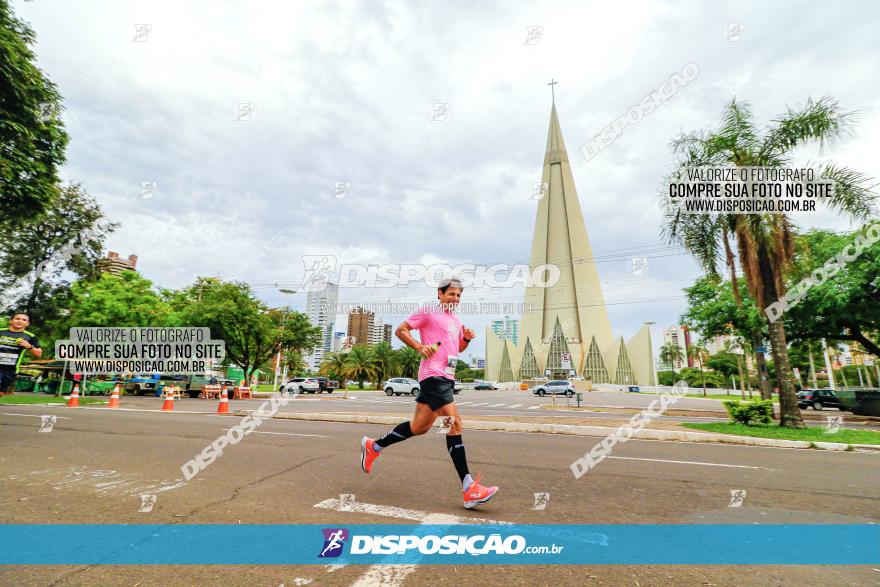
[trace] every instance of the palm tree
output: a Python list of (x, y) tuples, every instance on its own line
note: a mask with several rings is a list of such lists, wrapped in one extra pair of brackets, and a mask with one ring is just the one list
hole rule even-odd
[(344, 373), (346, 377), (349, 377), (358, 381), (359, 389), (364, 389), (364, 381), (374, 379), (376, 375), (371, 349), (365, 344), (359, 344), (354, 346), (350, 352), (346, 354)]
[(419, 367), (422, 357), (416, 350), (407, 346), (396, 351), (398, 364), (400, 369), (400, 375), (406, 377), (413, 378), (417, 378)]
[(336, 352), (332, 352), (325, 355), (319, 367), (319, 374), (334, 379), (340, 379), (344, 389), (344, 383), (346, 367), (346, 354)]
[[(717, 277), (719, 261), (723, 258), (731, 274), (731, 281), (737, 296), (736, 259), (744, 273), (749, 292), (762, 309), (785, 294), (784, 278), (793, 256), (794, 227), (786, 214), (684, 214), (678, 204), (667, 201), (663, 231), (670, 241), (679, 243), (696, 257), (708, 274)], [(764, 131), (756, 127), (749, 104), (733, 99), (724, 109), (721, 126), (717, 131), (685, 134), (674, 141), (672, 146), (679, 172), (688, 167), (713, 166), (733, 166), (784, 167), (791, 162), (790, 151), (813, 141), (823, 144), (832, 141), (842, 135), (852, 114), (841, 112), (839, 104), (828, 96), (816, 101), (809, 100), (800, 110), (789, 110)], [(825, 200), (833, 208), (856, 219), (868, 218), (873, 213), (876, 196), (867, 184), (869, 178), (856, 171), (830, 162), (821, 165), (816, 176), (835, 183), (833, 195)], [(804, 424), (797, 403), (782, 320), (771, 320), (765, 314), (779, 389), (781, 427), (803, 428)]]
[(673, 379), (673, 383), (675, 383), (675, 362), (683, 360), (683, 355), (680, 347), (672, 343), (665, 343), (660, 347), (659, 358), (665, 364), (671, 365)]
[(689, 359), (697, 360), (699, 367), (701, 376), (703, 391), (703, 397), (706, 397), (707, 393), (704, 372), (703, 368), (704, 360), (708, 353), (708, 351), (702, 344), (698, 343), (689, 346), (687, 350), (687, 355)]
[(372, 353), (373, 365), (379, 382), (383, 382), (386, 380), (399, 374), (400, 368), (397, 358), (397, 355), (389, 343), (385, 341), (381, 341), (372, 348)]

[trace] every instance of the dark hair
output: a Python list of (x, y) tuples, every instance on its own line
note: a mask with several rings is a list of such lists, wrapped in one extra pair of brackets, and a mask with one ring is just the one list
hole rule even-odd
[(463, 285), (458, 277), (452, 277), (451, 278), (447, 278), (440, 282), (438, 289), (445, 294), (447, 290), (450, 287), (463, 290)]
[(25, 312), (21, 311), (23, 312), (15, 312), (10, 315), (10, 320), (14, 319), (17, 316), (22, 315), (28, 318), (28, 322), (30, 319), (30, 315)]

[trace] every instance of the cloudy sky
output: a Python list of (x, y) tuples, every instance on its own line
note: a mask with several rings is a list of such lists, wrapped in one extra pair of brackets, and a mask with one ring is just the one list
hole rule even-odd
[[(681, 290), (701, 274), (690, 256), (665, 247), (659, 236), (658, 186), (671, 165), (669, 141), (680, 132), (715, 127), (721, 107), (734, 96), (751, 102), (762, 123), (808, 99), (830, 94), (859, 115), (852, 134), (821, 151), (817, 145), (797, 152), (797, 162), (833, 159), (880, 178), (879, 15), (877, 3), (711, 2), (423, 2), (150, 2), (18, 0), (13, 9), (36, 29), (38, 62), (65, 95), (63, 118), (71, 137), (64, 179), (81, 183), (122, 226), (108, 241), (109, 249), (139, 256), (138, 270), (157, 285), (181, 288), (203, 274), (247, 280), (269, 305), (285, 303), (277, 287), (298, 287), (304, 273), (302, 255), (334, 255), (340, 263), (527, 263), (537, 202), (530, 198), (532, 183), (540, 179), (550, 108), (549, 80), (556, 79), (556, 103), (594, 253), (614, 331), (629, 338), (643, 321), (657, 321), (655, 336), (684, 310)], [(588, 162), (577, 149), (690, 62), (698, 65), (699, 76)], [(428, 288), (344, 289), (339, 302), (431, 299)], [(801, 226), (847, 229), (850, 222), (825, 211), (797, 219)], [(521, 302), (522, 289), (466, 292), (472, 299)], [(631, 275), (632, 256), (649, 256), (648, 274)], [(492, 316), (469, 316), (464, 322), (480, 332)], [(448, 104), (446, 120), (430, 120), (435, 103)], [(337, 181), (351, 184), (344, 198), (332, 198)], [(142, 197), (142, 183), (155, 182), (157, 189), (151, 198)], [(242, 121), (239, 104), (253, 104), (253, 114)], [(305, 307), (304, 293), (292, 297), (293, 307)], [(472, 352), (482, 356), (482, 340)]]

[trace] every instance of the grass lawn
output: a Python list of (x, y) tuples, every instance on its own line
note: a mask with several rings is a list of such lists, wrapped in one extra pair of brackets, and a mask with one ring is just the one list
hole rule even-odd
[[(0, 405), (5, 404), (15, 405), (28, 404), (33, 404), (66, 403), (67, 399), (63, 397), (50, 396), (18, 395), (0, 397)], [(79, 401), (80, 405), (106, 403), (109, 399), (101, 397), (101, 399), (84, 397), (80, 397)]]
[(880, 444), (880, 432), (846, 429), (840, 428), (837, 432), (832, 434), (826, 433), (824, 427), (809, 427), (805, 429), (798, 429), (780, 428), (777, 424), (748, 426), (738, 423), (731, 423), (681, 423), (685, 427), (708, 432), (777, 439), (828, 442), (855, 444)]

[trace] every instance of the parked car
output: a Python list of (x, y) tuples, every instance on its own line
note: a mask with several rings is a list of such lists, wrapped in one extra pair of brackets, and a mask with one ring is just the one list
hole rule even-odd
[(319, 393), (322, 392), (332, 393), (336, 388), (337, 390), (339, 386), (339, 382), (331, 380), (325, 377), (318, 377), (314, 378), (318, 381), (319, 387)]
[(493, 382), (483, 382), (477, 382), (474, 387), (475, 390), (497, 390), (499, 389)]
[(419, 382), (414, 379), (408, 378), (391, 378), (382, 385), (386, 395), (390, 396), (394, 395), (399, 396), (403, 394), (417, 395), (420, 390)]
[(575, 389), (568, 380), (552, 380), (537, 386), (532, 389), (533, 394), (541, 396), (544, 396), (548, 394), (561, 395), (565, 395), (568, 397), (572, 397), (575, 393)]
[(318, 379), (313, 377), (296, 377), (289, 380), (284, 386), (284, 391), (289, 394), (298, 393), (315, 393), (320, 391), (320, 385)]
[(811, 389), (806, 389), (797, 393), (798, 408), (805, 409), (810, 406), (815, 410), (821, 410), (825, 407), (835, 407), (842, 411), (846, 410), (833, 390), (827, 389), (821, 389), (817, 390)]
[(456, 380), (454, 380), (453, 393), (455, 394), (459, 394), (462, 390), (462, 386), (460, 381)]

